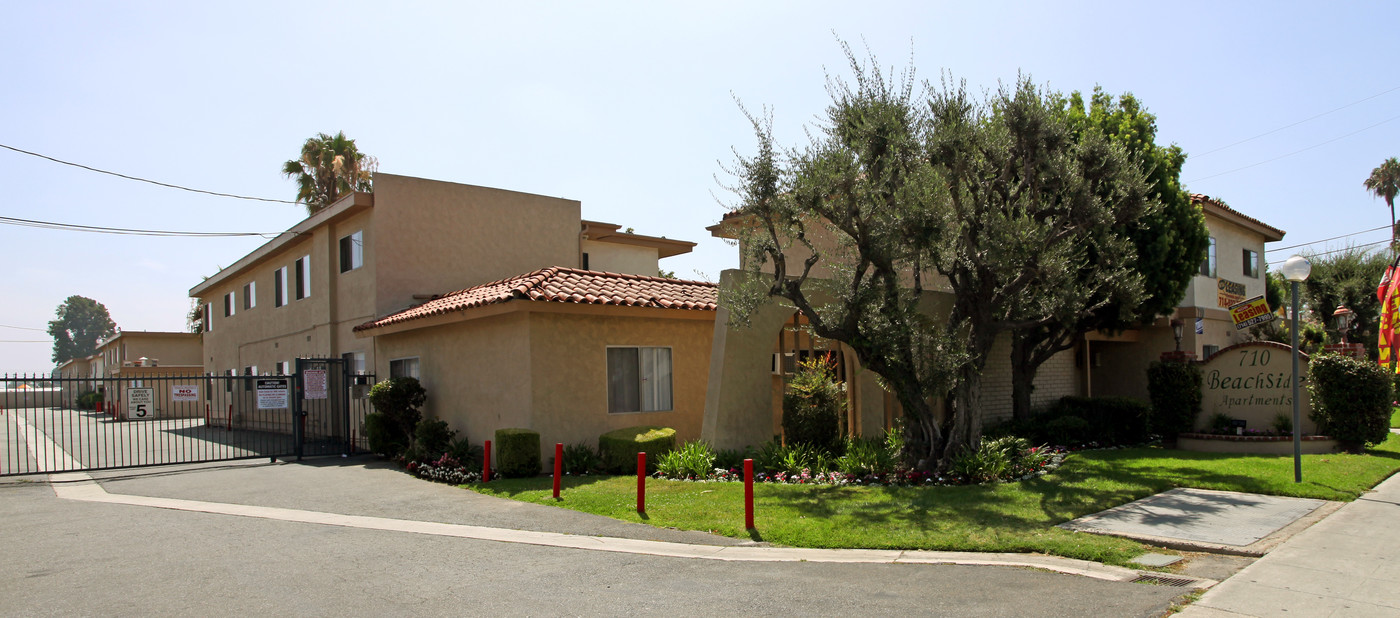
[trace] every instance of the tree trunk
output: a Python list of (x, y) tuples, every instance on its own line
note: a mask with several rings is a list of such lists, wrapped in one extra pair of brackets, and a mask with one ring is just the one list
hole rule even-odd
[(971, 363), (962, 370), (959, 382), (955, 390), (954, 417), (952, 427), (948, 434), (939, 465), (939, 470), (949, 470), (954, 459), (965, 449), (975, 448), (979, 445), (982, 429), (982, 420), (980, 404), (982, 368), (975, 363)]
[(941, 428), (932, 408), (916, 389), (898, 389), (897, 397), (904, 411), (904, 432), (906, 464), (918, 470), (929, 470), (936, 461), (938, 453), (944, 442)]
[(1012, 377), (1013, 419), (1019, 421), (1029, 419), (1031, 415), (1031, 396), (1034, 386), (1034, 380), (1038, 367), (1032, 364), (1031, 356), (1032, 352), (1024, 337), (1018, 333), (1012, 335), (1012, 352), (1010, 357)]

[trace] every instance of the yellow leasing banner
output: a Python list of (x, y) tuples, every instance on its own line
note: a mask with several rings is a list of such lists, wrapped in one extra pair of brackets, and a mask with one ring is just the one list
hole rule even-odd
[(1265, 298), (1261, 295), (1230, 306), (1229, 311), (1237, 329), (1240, 330), (1271, 321), (1276, 317), (1269, 309)]

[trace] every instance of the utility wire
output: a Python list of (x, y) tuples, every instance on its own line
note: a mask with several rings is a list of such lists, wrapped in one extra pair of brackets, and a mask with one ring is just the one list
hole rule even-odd
[(1252, 164), (1207, 176), (1196, 178), (1186, 182), (1187, 184), (1221, 176), (1244, 170), (1292, 156), (1315, 148), (1323, 146), (1372, 129), (1400, 118), (1400, 114), (1374, 124), (1341, 136), (1334, 138), (1282, 155)]
[(0, 224), (68, 231), (126, 235), (211, 238), (212, 237), (237, 237), (258, 236), (266, 238), (273, 237), (283, 233), (300, 234), (296, 232), (265, 233), (255, 232), (201, 232), (102, 227), (24, 219), (0, 216)]
[(1357, 232), (1311, 242), (1266, 250), (1266, 253), (1279, 251), (1317, 244), (1330, 241), (1371, 232), (1388, 229), (1391, 226), (1382, 226)]
[(1358, 245), (1349, 246), (1344, 248), (1322, 252), (1312, 253), (1308, 253), (1309, 256), (1323, 256), (1343, 252), (1366, 248), (1389, 243), (1389, 239)]
[(131, 180), (197, 193), (230, 198), (286, 204), (297, 204), (298, 202), (268, 198), (254, 197), (209, 191), (156, 181), (109, 171), (59, 159), (45, 155), (17, 148), (0, 143), (0, 148), (4, 148), (12, 151), (87, 170)]
[(45, 340), (0, 340), (0, 343), (52, 343), (51, 341)]
[(0, 324), (0, 327), (7, 328), (17, 329), (22, 330), (27, 330), (39, 332), (48, 332), (44, 329), (38, 329), (34, 328), (13, 326)]
[(1275, 129), (1198, 154), (1191, 154), (1192, 158), (1198, 158), (1248, 142), (1287, 129), (1359, 104), (1400, 89), (1400, 85), (1379, 93), (1304, 119)]

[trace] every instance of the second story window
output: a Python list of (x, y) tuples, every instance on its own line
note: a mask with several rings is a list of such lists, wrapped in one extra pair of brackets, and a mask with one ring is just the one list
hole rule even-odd
[(1243, 249), (1243, 275), (1247, 277), (1256, 278), (1259, 276), (1259, 257), (1258, 252), (1248, 249)]
[(1199, 274), (1208, 277), (1215, 277), (1217, 272), (1216, 265), (1216, 239), (1210, 236), (1206, 259), (1202, 262)]
[(357, 231), (349, 235), (341, 238), (339, 242), (339, 250), (340, 272), (344, 273), (360, 268), (363, 264), (363, 231)]
[(288, 302), (288, 287), (287, 282), (288, 274), (288, 270), (286, 266), (274, 271), (274, 305), (278, 307), (285, 306)]
[(306, 255), (299, 259), (295, 263), (295, 269), (296, 273), (295, 278), (295, 298), (298, 300), (309, 297), (310, 293), (310, 256)]
[(236, 303), (235, 292), (230, 292), (224, 296), (224, 317), (230, 317), (235, 314), (236, 306), (235, 308)]
[(212, 303), (204, 303), (203, 322), (204, 332), (212, 332)]
[(244, 310), (254, 308), (256, 305), (256, 281), (251, 281), (243, 287), (244, 301), (243, 306)]

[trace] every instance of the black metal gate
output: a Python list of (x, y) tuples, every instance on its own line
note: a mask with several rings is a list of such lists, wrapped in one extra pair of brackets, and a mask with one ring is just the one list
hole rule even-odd
[[(352, 453), (363, 448), (363, 415), (369, 411), (367, 392), (375, 377), (351, 374), (341, 359), (305, 359), (297, 361), (298, 374), (286, 376), (160, 374), (158, 368), (122, 368), (128, 375), (109, 377), (0, 376), (0, 476), (121, 468), (257, 458), (281, 458)], [(308, 373), (313, 389), (307, 393)]]

